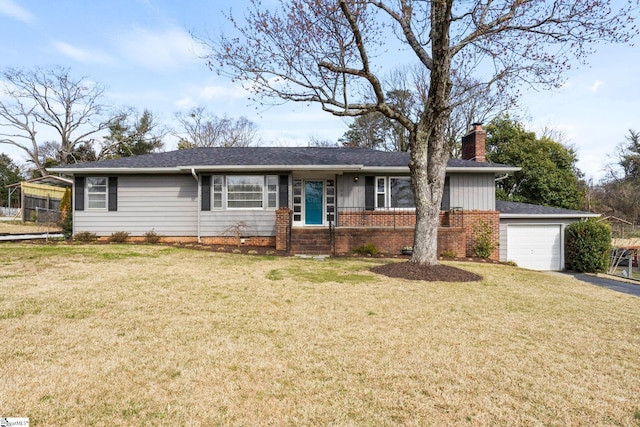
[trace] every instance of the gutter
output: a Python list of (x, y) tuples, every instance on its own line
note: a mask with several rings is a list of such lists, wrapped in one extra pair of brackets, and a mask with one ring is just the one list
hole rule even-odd
[(365, 167), (362, 165), (347, 164), (345, 165), (201, 165), (179, 166), (176, 169), (183, 170), (197, 170), (201, 172), (224, 172), (237, 171), (241, 172), (252, 171), (264, 172), (265, 171), (315, 171), (348, 172), (355, 172), (360, 171)]
[(50, 168), (49, 172), (60, 173), (69, 175), (80, 174), (134, 174), (132, 173), (141, 174), (166, 173), (183, 173), (184, 169), (173, 167), (168, 167), (164, 168), (160, 167), (156, 168), (129, 168), (125, 167), (115, 168), (98, 168), (94, 167), (80, 168), (68, 168), (63, 167), (59, 168)]
[(201, 213), (200, 209), (201, 205), (201, 186), (199, 177), (196, 173), (194, 168), (192, 168), (191, 173), (197, 183), (197, 208), (196, 206), (197, 212), (197, 242), (201, 244)]
[(593, 218), (601, 216), (600, 214), (587, 213), (579, 214), (524, 214), (504, 213), (500, 213), (499, 217), (507, 219), (560, 219), (564, 218), (568, 219), (575, 218)]

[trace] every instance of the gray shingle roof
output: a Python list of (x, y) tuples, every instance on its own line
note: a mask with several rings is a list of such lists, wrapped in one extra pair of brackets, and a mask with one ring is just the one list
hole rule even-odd
[(552, 216), (559, 217), (559, 216), (580, 218), (598, 216), (599, 215), (584, 211), (572, 210), (560, 208), (530, 204), (496, 200), (496, 210), (500, 211), (501, 216), (509, 216), (516, 217), (520, 216), (525, 217), (539, 216), (537, 217)]
[[(126, 168), (140, 169), (149, 168), (171, 168), (191, 166), (264, 166), (287, 165), (320, 166), (351, 165), (362, 165), (366, 167), (407, 167), (409, 159), (409, 154), (405, 152), (385, 152), (371, 149), (357, 148), (282, 147), (216, 147), (214, 148), (196, 148), (122, 158), (75, 164), (60, 167), (61, 169)], [(456, 159), (450, 159), (448, 167), (499, 168), (508, 166), (497, 164), (487, 163)]]

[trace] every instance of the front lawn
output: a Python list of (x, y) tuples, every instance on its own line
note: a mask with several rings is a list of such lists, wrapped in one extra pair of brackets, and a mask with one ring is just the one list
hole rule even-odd
[(0, 416), (29, 417), (32, 425), (528, 425), (637, 425), (640, 421), (640, 299), (589, 285), (568, 277), (538, 273), (501, 265), (458, 263), (454, 265), (484, 276), (481, 282), (438, 283), (393, 279), (368, 272), (368, 268), (389, 260), (373, 259), (308, 260), (213, 253), (159, 246), (113, 245), (33, 245), (1, 244), (0, 249)]

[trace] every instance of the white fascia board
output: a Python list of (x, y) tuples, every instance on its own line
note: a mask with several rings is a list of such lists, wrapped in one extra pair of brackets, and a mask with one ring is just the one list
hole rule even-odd
[(269, 171), (317, 171), (348, 172), (362, 171), (364, 165), (210, 165), (212, 166), (206, 165), (194, 166), (183, 166), (177, 167), (181, 170), (188, 171), (194, 170), (198, 172), (224, 172), (239, 171), (243, 172), (250, 171), (254, 172)]
[(361, 168), (360, 172), (382, 173), (380, 174), (389, 173), (401, 173), (405, 174), (410, 172), (409, 167), (407, 166), (386, 167), (384, 166), (367, 166)]
[(593, 213), (571, 214), (518, 214), (500, 213), (499, 217), (506, 219), (560, 219), (583, 218), (592, 218), (599, 217), (602, 215)]
[(60, 173), (70, 175), (102, 174), (158, 174), (163, 173), (167, 174), (184, 173), (182, 169), (173, 167), (163, 168), (82, 168), (63, 167), (59, 168), (49, 168), (49, 172)]
[[(518, 167), (447, 167), (445, 172), (468, 173), (490, 173), (501, 174), (520, 171), (522, 169)], [(409, 173), (410, 171), (408, 166), (385, 167), (383, 166), (378, 167), (374, 166), (367, 166), (362, 168), (362, 172), (383, 173)]]
[(506, 173), (517, 172), (521, 170), (521, 167), (507, 167), (447, 167), (446, 172), (471, 173), (492, 173), (501, 174)]

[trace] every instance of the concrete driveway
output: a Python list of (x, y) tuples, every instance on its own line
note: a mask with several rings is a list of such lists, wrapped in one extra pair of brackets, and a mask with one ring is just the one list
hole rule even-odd
[(582, 273), (565, 272), (581, 281), (589, 283), (616, 291), (629, 294), (640, 297), (640, 284), (631, 283), (607, 277), (598, 277)]

